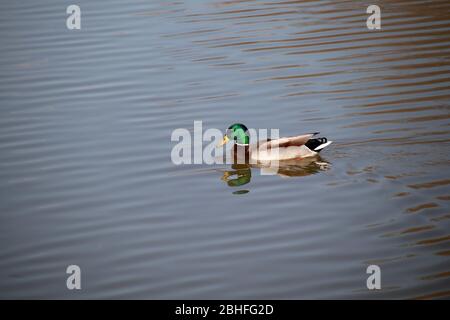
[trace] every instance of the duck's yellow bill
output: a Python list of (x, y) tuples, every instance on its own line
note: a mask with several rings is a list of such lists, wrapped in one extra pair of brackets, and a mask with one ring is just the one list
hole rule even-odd
[(222, 141), (223, 142), (221, 142), (216, 146), (219, 147), (220, 147), (227, 143), (228, 143), (229, 139), (228, 136), (225, 135)]

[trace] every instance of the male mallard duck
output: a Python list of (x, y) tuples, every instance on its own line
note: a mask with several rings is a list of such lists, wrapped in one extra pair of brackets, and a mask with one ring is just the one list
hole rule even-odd
[(262, 161), (269, 161), (299, 159), (316, 156), (321, 150), (332, 143), (325, 138), (311, 138), (319, 133), (314, 133), (276, 139), (271, 139), (261, 140), (254, 144), (250, 144), (250, 135), (246, 126), (240, 123), (236, 123), (228, 127), (222, 141), (218, 146), (220, 147), (230, 141), (235, 143), (233, 151), (234, 157), (242, 158), (245, 154), (245, 160)]

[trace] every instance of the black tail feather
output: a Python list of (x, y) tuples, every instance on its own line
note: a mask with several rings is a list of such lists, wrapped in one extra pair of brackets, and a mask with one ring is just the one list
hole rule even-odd
[[(314, 150), (321, 145), (325, 143), (327, 143), (327, 138), (323, 137), (324, 138), (320, 138), (312, 139), (308, 140), (305, 144), (310, 150)], [(319, 152), (321, 151), (319, 150), (318, 150)]]

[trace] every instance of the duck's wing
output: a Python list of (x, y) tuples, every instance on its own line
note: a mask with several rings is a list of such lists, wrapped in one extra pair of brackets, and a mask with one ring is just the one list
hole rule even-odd
[(260, 148), (264, 148), (268, 149), (275, 148), (284, 148), (292, 146), (301, 146), (303, 145), (315, 135), (315, 133), (311, 133), (313, 134), (306, 134), (297, 136), (287, 137), (260, 142), (259, 147)]

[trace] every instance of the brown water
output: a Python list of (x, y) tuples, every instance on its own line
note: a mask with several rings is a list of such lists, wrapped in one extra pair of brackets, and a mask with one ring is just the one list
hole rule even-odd
[[(76, 1), (82, 11), (82, 31), (68, 31), (65, 25), (67, 1), (1, 1), (0, 35), (2, 40), (0, 64), (0, 298), (10, 298), (448, 298), (450, 294), (450, 155), (450, 3), (446, 1), (376, 1), (382, 10), (382, 31), (368, 31), (366, 25), (368, 1), (127, 1)], [(336, 142), (321, 154), (321, 161), (289, 165), (280, 176), (261, 176), (258, 170), (224, 165), (174, 165), (170, 159), (172, 131), (177, 128), (192, 129), (194, 120), (202, 120), (204, 128), (224, 128), (236, 121), (253, 128), (279, 128), (282, 136), (318, 131)], [(382, 291), (371, 291), (366, 289), (366, 266), (377, 263), (382, 270)], [(66, 290), (66, 266), (76, 264), (82, 268), (82, 291)]]

